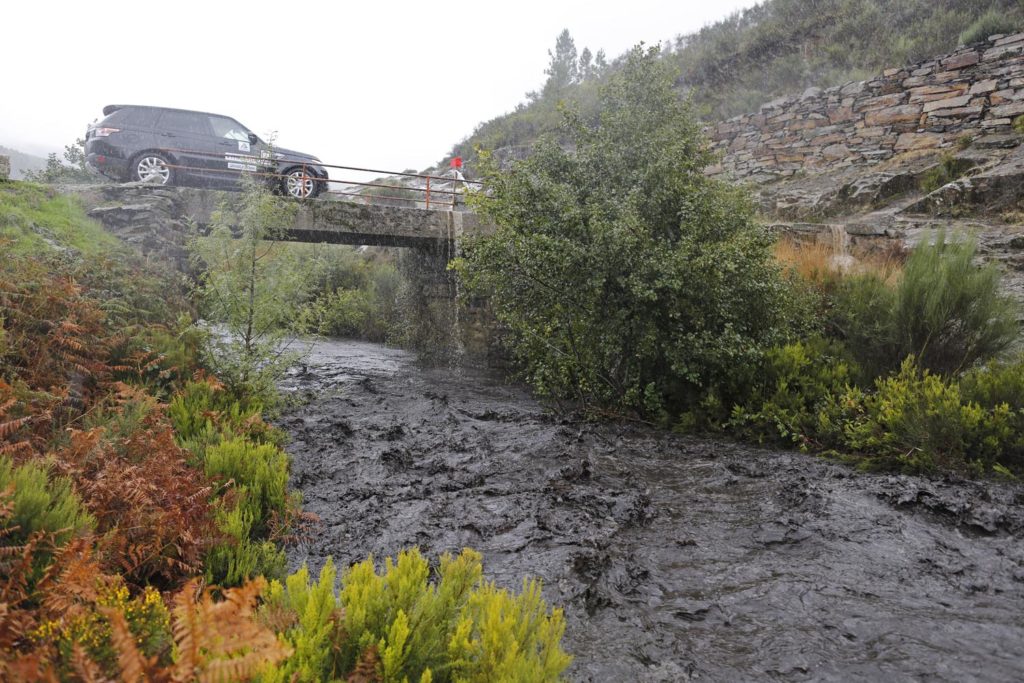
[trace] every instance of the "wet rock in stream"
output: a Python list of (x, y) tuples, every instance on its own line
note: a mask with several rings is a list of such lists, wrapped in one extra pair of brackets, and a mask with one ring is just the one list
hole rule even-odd
[(569, 676), (579, 681), (784, 680), (851, 680), (1006, 681), (1024, 678), (1024, 486), (860, 474), (803, 454), (765, 451), (728, 442), (688, 438), (632, 426), (575, 424), (548, 414), (520, 390), (480, 371), (422, 370), (409, 354), (372, 344), (328, 341), (314, 344), (304, 372), (288, 378), (285, 387), (311, 399), (280, 419), (292, 438), (293, 484), (322, 523), (311, 541), (291, 550), (290, 561), (318, 567), (330, 554), (342, 565), (416, 545), (429, 557), (471, 546), (483, 553), (487, 577), (516, 590), (526, 575), (543, 579), (546, 599), (566, 609), (566, 649), (576, 657)]

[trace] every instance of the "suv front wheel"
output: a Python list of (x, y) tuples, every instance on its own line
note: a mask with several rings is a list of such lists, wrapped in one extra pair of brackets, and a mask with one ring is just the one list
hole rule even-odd
[(161, 154), (148, 152), (140, 155), (135, 159), (132, 168), (132, 180), (162, 185), (171, 185), (173, 180), (173, 170), (167, 159)]
[(302, 199), (316, 197), (320, 191), (320, 186), (319, 179), (310, 171), (301, 167), (294, 167), (287, 170), (284, 174), (283, 187), (285, 194), (291, 197)]

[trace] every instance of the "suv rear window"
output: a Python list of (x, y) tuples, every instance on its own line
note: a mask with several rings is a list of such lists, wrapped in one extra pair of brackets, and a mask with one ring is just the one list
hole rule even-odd
[(196, 135), (210, 135), (210, 129), (205, 116), (196, 113), (173, 111), (163, 111), (160, 117), (159, 124), (160, 129), (168, 130)]

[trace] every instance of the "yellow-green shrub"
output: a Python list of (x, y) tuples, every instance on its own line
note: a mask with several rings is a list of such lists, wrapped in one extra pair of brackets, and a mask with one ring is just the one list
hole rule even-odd
[[(4, 538), (4, 545), (18, 546), (23, 544), (36, 532), (48, 535), (48, 547), (56, 548), (63, 545), (75, 535), (92, 532), (95, 528), (95, 519), (83, 506), (69, 479), (65, 477), (50, 477), (45, 466), (35, 462), (29, 462), (15, 468), (8, 457), (0, 455), (0, 502), (9, 502), (12, 506), (11, 514), (0, 519), (0, 538)], [(49, 561), (51, 553), (38, 551), (32, 571), (38, 575)]]
[(468, 549), (456, 557), (442, 556), (436, 580), (431, 582), (429, 564), (416, 549), (400, 553), (396, 561), (387, 559), (383, 574), (376, 571), (372, 558), (353, 566), (343, 577), (340, 595), (334, 596), (335, 571), (332, 562), (324, 566), (318, 582), (310, 583), (306, 568), (289, 577), (285, 585), (271, 584), (263, 617), (273, 622), (291, 623), (284, 636), (295, 651), (291, 658), (264, 677), (268, 681), (308, 681), (340, 679), (357, 669), (372, 668), (382, 681), (488, 681), (508, 680), (557, 681), (572, 660), (559, 646), (565, 627), (561, 609), (548, 610), (537, 582), (526, 582), (522, 594), (514, 595), (482, 580), (481, 555)]
[(204, 469), (207, 476), (216, 483), (245, 490), (239, 502), (251, 511), (254, 527), (259, 532), (264, 532), (272, 515), (285, 516), (288, 504), (287, 485), (289, 462), (287, 454), (275, 445), (254, 443), (246, 438), (231, 438), (207, 447), (204, 459)]
[(204, 560), (206, 581), (211, 585), (238, 586), (248, 580), (261, 575), (270, 578), (280, 577), (284, 572), (286, 561), (285, 552), (271, 541), (260, 538), (254, 531), (254, 514), (251, 507), (245, 504), (244, 498), (247, 492), (243, 487), (237, 494), (243, 499), (232, 502), (222, 499), (216, 513), (216, 526), (224, 538), (211, 547)]
[(874, 392), (868, 392), (852, 387), (841, 395), (828, 399), (818, 414), (817, 427), (822, 440), (842, 448), (871, 456), (873, 463), (914, 471), (971, 469), (977, 472), (983, 472), (1004, 461), (1008, 444), (1019, 442), (1020, 433), (1013, 423), (1013, 410), (1004, 402), (987, 407), (965, 397), (958, 382), (920, 369), (913, 358), (907, 358), (898, 373), (878, 380)]
[(259, 418), (263, 408), (259, 403), (236, 400), (215, 381), (189, 381), (171, 400), (168, 411), (180, 444), (200, 455), (206, 445), (217, 442), (225, 435), (246, 435), (254, 439), (280, 442), (280, 436), (266, 426)]

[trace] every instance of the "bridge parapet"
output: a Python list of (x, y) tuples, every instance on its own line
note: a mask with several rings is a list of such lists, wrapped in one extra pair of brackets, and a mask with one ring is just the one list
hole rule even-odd
[[(491, 230), (490, 225), (474, 213), (373, 205), (327, 199), (301, 201), (286, 199), (299, 205), (292, 225), (284, 227), (284, 240), (297, 242), (428, 248), (441, 242), (455, 242), (470, 235), (485, 234)], [(163, 206), (171, 202), (175, 219), (188, 221), (202, 228), (212, 224), (214, 212), (222, 211), (222, 219), (230, 226), (245, 195), (234, 192), (184, 187), (166, 188), (140, 184), (94, 186), (76, 191), (99, 219), (106, 213), (112, 216), (112, 209), (129, 207), (147, 209), (152, 205)]]

